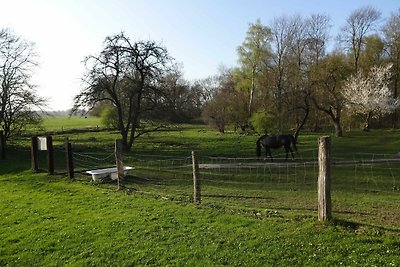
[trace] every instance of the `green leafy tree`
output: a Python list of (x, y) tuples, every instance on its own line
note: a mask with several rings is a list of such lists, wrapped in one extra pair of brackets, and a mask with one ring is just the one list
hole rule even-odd
[(343, 84), (351, 72), (351, 68), (348, 63), (345, 55), (340, 53), (333, 53), (314, 65), (311, 70), (310, 77), (313, 87), (313, 95), (312, 99), (316, 108), (326, 114), (330, 119), (334, 127), (336, 136), (343, 136), (342, 121), (342, 113), (344, 108), (345, 102), (342, 92)]
[(239, 89), (243, 89), (248, 91), (248, 113), (250, 117), (253, 110), (254, 103), (254, 98), (257, 88), (257, 81), (263, 70), (265, 70), (271, 51), (270, 45), (271, 35), (271, 30), (267, 27), (261, 24), (260, 20), (257, 20), (255, 24), (250, 24), (245, 40), (242, 45), (238, 47), (237, 52), (238, 54), (240, 67), (237, 71), (236, 80), (235, 80), (238, 85)]
[(361, 55), (361, 62), (360, 67), (361, 65), (362, 69), (367, 71), (371, 69), (373, 67), (381, 64), (384, 60), (384, 43), (382, 39), (377, 35), (373, 35), (367, 36), (365, 39), (365, 45)]
[(114, 129), (118, 129), (118, 123), (117, 125), (118, 119), (118, 115), (116, 110), (114, 106), (107, 104), (108, 105), (103, 105), (102, 109), (99, 115), (101, 120), (102, 125), (106, 127), (107, 128)]

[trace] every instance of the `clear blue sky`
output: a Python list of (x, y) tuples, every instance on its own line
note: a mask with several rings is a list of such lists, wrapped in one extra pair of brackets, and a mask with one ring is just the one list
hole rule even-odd
[(330, 15), (332, 22), (332, 34), (336, 33), (339, 28), (343, 26), (348, 15), (356, 9), (368, 5), (381, 11), (383, 19), (400, 8), (400, 0), (383, 0), (379, 1), (365, 0), (338, 0), (334, 1), (310, 0), (186, 0), (0, 0), (0, 28), (10, 27), (16, 34), (35, 43), (40, 57), (40, 66), (34, 80), (38, 86), (37, 90), (40, 95), (49, 99), (49, 108), (55, 110), (69, 109), (72, 105), (73, 97), (81, 88), (80, 79), (84, 71), (82, 61), (85, 56), (100, 52), (104, 37), (123, 31), (134, 40), (149, 39), (161, 42), (178, 62), (182, 63), (185, 78), (189, 80), (201, 79), (217, 73), (220, 65), (230, 67), (235, 65), (237, 60), (236, 49), (243, 41), (249, 24), (259, 19), (266, 26), (277, 16), (299, 14), (306, 16), (317, 13)]

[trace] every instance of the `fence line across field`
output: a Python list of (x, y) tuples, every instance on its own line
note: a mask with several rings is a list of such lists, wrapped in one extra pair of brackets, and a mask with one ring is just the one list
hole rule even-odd
[[(167, 186), (172, 190), (190, 193), (193, 190), (193, 203), (201, 204), (201, 193), (205, 196), (221, 196), (226, 197), (237, 196), (247, 198), (265, 197), (269, 190), (281, 190), (285, 192), (308, 191), (318, 189), (319, 213), (320, 220), (330, 219), (330, 189), (333, 182), (333, 188), (339, 186), (346, 190), (349, 188), (354, 189), (381, 191), (400, 190), (400, 158), (398, 154), (369, 153), (355, 153), (351, 155), (330, 155), (330, 137), (329, 143), (322, 154), (326, 156), (321, 157), (321, 145), (317, 154), (314, 148), (306, 152), (312, 152), (312, 157), (305, 157), (299, 156), (293, 160), (286, 161), (282, 158), (274, 157), (275, 161), (250, 157), (225, 157), (221, 156), (199, 157), (192, 151), (192, 156), (183, 157), (160, 155), (143, 155), (132, 153), (123, 156), (121, 139), (115, 141), (115, 151), (109, 153), (73, 152), (71, 144), (66, 138), (62, 151), (66, 153), (68, 176), (73, 179), (74, 168), (88, 170), (103, 168), (95, 171), (105, 171), (104, 167), (117, 166), (117, 181), (118, 189), (124, 188), (126, 182), (140, 183), (140, 180), (144, 180), (158, 192)], [(54, 160), (52, 140), (51, 136), (47, 136), (45, 148), (47, 152), (48, 171), (50, 175), (54, 175)], [(38, 171), (37, 151), (39, 146), (36, 137), (32, 137), (32, 169)], [(125, 173), (124, 168), (129, 165), (134, 166), (135, 170), (133, 179), (125, 180)], [(354, 178), (351, 182), (351, 170), (354, 174)], [(194, 186), (191, 191), (188, 186)], [(340, 174), (335, 176), (335, 171)], [(96, 177), (92, 176), (93, 181)]]
[[(309, 157), (305, 162), (298, 159), (286, 161), (281, 160), (272, 162), (268, 160), (260, 160), (250, 157), (214, 157), (199, 157), (199, 168), (206, 183), (210, 182), (215, 183), (219, 182), (222, 184), (235, 184), (240, 183), (239, 177), (242, 177), (243, 182), (247, 183), (249, 179), (264, 177), (260, 184), (267, 182), (286, 183), (293, 183), (310, 184), (317, 177), (318, 169), (318, 161)], [(400, 158), (396, 158), (394, 154), (386, 154), (362, 153), (354, 155), (353, 159), (348, 159), (344, 156), (339, 156), (332, 157), (331, 162), (332, 168), (340, 170), (344, 168), (350, 170), (349, 173), (353, 173), (353, 177), (349, 176), (349, 184), (363, 188), (375, 190), (390, 190), (398, 187), (400, 183), (399, 179), (400, 169)], [(141, 166), (137, 168), (138, 172), (141, 168), (146, 168), (153, 172), (159, 171), (161, 176), (165, 175), (168, 172), (172, 173), (177, 172), (172, 178), (181, 177), (184, 182), (186, 174), (178, 173), (183, 169), (192, 167), (189, 158), (164, 157), (162, 160), (158, 155), (153, 156), (159, 159), (153, 160), (148, 156), (148, 161), (142, 157), (138, 162)], [(391, 184), (386, 180), (385, 185), (381, 185), (379, 173), (387, 173), (384, 175), (391, 176)], [(135, 159), (135, 155), (132, 155), (128, 158)], [(235, 175), (234, 181), (228, 180)], [(175, 179), (169, 181), (175, 183)], [(332, 182), (335, 184), (335, 177)]]
[[(302, 157), (302, 153), (298, 153), (298, 157), (293, 160), (285, 161), (275, 155), (275, 161), (271, 162), (269, 158), (258, 159), (254, 157), (232, 157), (220, 156), (198, 157), (198, 168), (204, 175), (205, 182), (227, 184), (247, 183), (256, 181), (264, 183), (311, 183), (317, 175), (318, 169), (317, 153), (316, 149), (303, 150), (304, 154), (312, 154), (312, 157)], [(349, 173), (353, 172), (353, 184), (349, 175), (349, 184), (369, 189), (386, 190), (390, 186), (394, 189), (399, 187), (400, 159), (399, 154), (369, 153), (354, 153), (353, 156), (336, 154), (331, 160), (332, 168), (346, 169)], [(124, 156), (124, 163), (135, 166), (138, 174), (142, 171), (143, 177), (157, 177), (174, 182), (177, 178), (185, 181), (192, 165), (192, 160), (190, 156), (183, 157), (163, 155), (155, 155), (130, 153)], [(115, 151), (109, 153), (81, 152), (71, 152), (70, 167), (65, 168), (73, 168), (77, 171), (116, 166), (116, 157)], [(32, 168), (37, 171), (37, 152), (32, 149)], [(50, 158), (49, 163), (49, 174), (54, 173), (54, 159)], [(67, 152), (68, 139), (62, 147), (54, 147), (58, 151)], [(35, 149), (38, 145), (33, 137), (31, 146)], [(381, 181), (381, 177), (386, 177), (385, 181)], [(47, 140), (52, 140), (46, 136)], [(391, 178), (390, 182), (387, 177)]]

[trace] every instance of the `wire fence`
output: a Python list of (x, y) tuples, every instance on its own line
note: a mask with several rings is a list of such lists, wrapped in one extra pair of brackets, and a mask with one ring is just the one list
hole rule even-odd
[[(307, 211), (316, 212), (317, 206), (318, 150), (303, 151), (304, 158), (300, 153), (294, 160), (285, 161), (284, 155), (275, 155), (273, 163), (270, 159), (259, 159), (252, 157), (199, 157), (202, 202), (206, 204), (239, 209), (261, 210), (269, 216), (276, 216), (275, 210)], [(392, 225), (399, 225), (400, 218), (398, 201), (400, 190), (400, 156), (393, 154), (371, 153), (354, 153), (350, 155), (333, 154), (331, 159), (332, 179), (332, 191), (334, 203), (334, 211), (353, 216), (356, 212), (360, 218), (367, 217), (385, 218), (392, 221)], [(168, 198), (192, 200), (193, 196), (193, 186), (192, 159), (189, 153), (183, 157), (148, 154), (129, 153), (124, 156), (123, 162), (125, 166), (130, 166), (136, 169), (126, 177), (127, 187), (132, 188), (140, 192)], [(110, 148), (101, 152), (86, 151), (85, 149), (77, 149), (73, 154), (74, 168), (75, 172), (84, 174), (79, 179), (91, 180), (91, 176), (87, 176), (84, 171), (115, 166), (115, 152)], [(66, 152), (64, 147), (61, 145), (54, 148), (55, 170), (56, 174), (66, 173)], [(43, 171), (46, 166), (46, 151), (39, 151), (39, 165)], [(24, 149), (16, 152), (26, 155), (28, 160), (30, 149)], [(389, 216), (383, 212), (392, 214)]]
[[(254, 158), (216, 157), (200, 157), (199, 161), (202, 203), (209, 205), (237, 210), (252, 210), (256, 213), (265, 216), (279, 216), (279, 210), (288, 210), (294, 212), (315, 214), (318, 208), (317, 197), (318, 163), (316, 156), (308, 158), (298, 158), (294, 161), (276, 157), (273, 163), (269, 159), (261, 160)], [(400, 227), (400, 205), (398, 201), (400, 196), (400, 159), (394, 155), (384, 154), (371, 154), (359, 153), (350, 158), (346, 155), (340, 156), (335, 156), (331, 159), (333, 206), (333, 211), (344, 218), (355, 219), (362, 222)], [(192, 201), (194, 192), (193, 185), (192, 162), (191, 157), (168, 157), (141, 155), (132, 155), (125, 158), (125, 163), (134, 166), (135, 170), (130, 179), (130, 185), (138, 191), (168, 198), (182, 198)]]
[[(245, 189), (249, 187), (274, 188), (293, 190), (315, 190), (318, 174), (318, 151), (314, 148), (297, 155), (296, 159), (285, 161), (284, 154), (275, 155), (273, 163), (269, 158), (258, 159), (253, 157), (199, 157), (201, 177), (205, 188), (209, 185), (215, 187), (232, 186), (241, 187)], [(333, 189), (369, 191), (378, 191), (391, 192), (400, 190), (400, 156), (396, 154), (372, 153), (354, 153), (350, 155), (333, 154), (332, 159), (332, 181)], [(135, 168), (133, 175), (137, 180), (157, 181), (158, 184), (185, 185), (192, 185), (192, 163), (190, 155), (182, 157), (148, 154), (141, 154), (131, 153), (124, 156), (124, 164)], [(89, 170), (116, 166), (114, 151), (91, 152), (80, 149), (73, 152), (74, 168), (76, 172), (84, 172)], [(54, 163), (56, 173), (65, 173), (67, 164), (64, 145), (54, 146)], [(39, 151), (39, 164), (41, 169), (46, 169), (46, 151)], [(19, 152), (29, 155), (30, 149), (17, 148)], [(302, 154), (308, 156), (303, 158)]]
[[(292, 161), (286, 161), (277, 157), (274, 162), (267, 160), (259, 160), (255, 158), (208, 157), (199, 158), (199, 166), (203, 183), (215, 185), (243, 185), (243, 188), (253, 185), (257, 187), (264, 186), (277, 187), (288, 186), (292, 189), (315, 189), (318, 175), (318, 163), (317, 158), (303, 158)], [(366, 190), (389, 191), (397, 190), (400, 185), (400, 158), (385, 154), (361, 154), (354, 154), (353, 160), (337, 157), (332, 158), (333, 187), (342, 189), (349, 188), (353, 190)], [(126, 163), (136, 166), (135, 176), (146, 178), (156, 179), (164, 183), (191, 182), (191, 157), (185, 157), (181, 158), (140, 155), (135, 155), (125, 159)]]

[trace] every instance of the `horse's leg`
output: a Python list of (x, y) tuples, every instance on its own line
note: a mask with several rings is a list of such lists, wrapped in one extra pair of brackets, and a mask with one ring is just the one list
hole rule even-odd
[(266, 157), (268, 157), (268, 154), (270, 156), (271, 160), (272, 163), (273, 161), (273, 157), (271, 151), (269, 147), (266, 147)]
[(294, 155), (293, 151), (289, 145), (289, 150), (291, 154), (292, 158), (293, 159), (294, 159)]
[(288, 156), (289, 150), (287, 146), (285, 144), (284, 149), (285, 147), (286, 154), (285, 161), (289, 160), (288, 159)]

